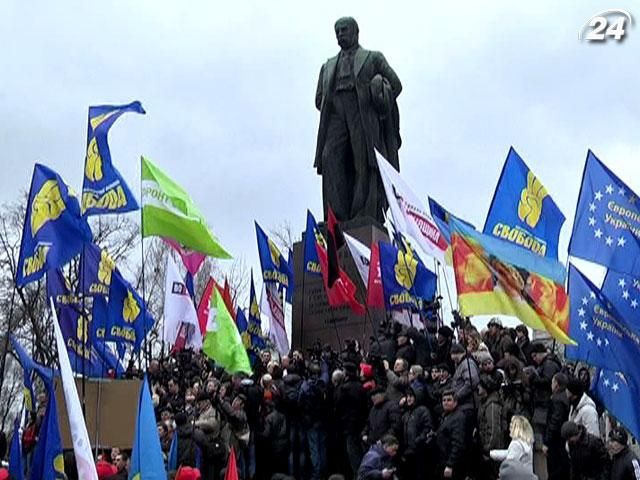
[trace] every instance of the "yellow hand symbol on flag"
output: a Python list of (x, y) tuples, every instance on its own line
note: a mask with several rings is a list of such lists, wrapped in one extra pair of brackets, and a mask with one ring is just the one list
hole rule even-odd
[(128, 290), (127, 295), (123, 303), (123, 317), (126, 323), (133, 323), (136, 319), (140, 312), (140, 308), (135, 298), (130, 290)]
[(76, 334), (77, 339), (82, 343), (87, 343), (89, 327), (89, 319), (85, 317), (81, 316), (78, 319)]
[(394, 268), (396, 281), (405, 288), (411, 289), (415, 280), (418, 262), (409, 250), (406, 254), (399, 249), (397, 256), (397, 261)]
[(115, 267), (115, 263), (106, 250), (101, 250), (101, 259), (98, 268), (98, 280), (105, 285), (110, 285), (111, 281), (111, 274)]
[(85, 168), (85, 176), (90, 180), (94, 182), (102, 180), (103, 176), (102, 165), (102, 158), (99, 151), (96, 139), (94, 136), (89, 143), (87, 148)]
[(527, 186), (521, 191), (521, 195), (518, 207), (518, 215), (521, 221), (526, 222), (530, 227), (535, 228), (539, 221), (542, 211), (542, 202), (548, 193), (544, 187), (530, 170), (527, 175)]
[(52, 179), (44, 182), (40, 190), (35, 196), (32, 204), (31, 219), (31, 233), (34, 237), (42, 226), (51, 220), (56, 220), (62, 213), (65, 210), (66, 206), (62, 198), (59, 186), (57, 180)]
[(268, 239), (268, 244), (271, 257), (273, 264), (277, 267), (281, 266), (280, 265), (280, 258), (281, 256), (279, 251), (277, 247), (272, 241), (271, 239)]
[(252, 316), (259, 319), (260, 317), (260, 312), (258, 304), (255, 298), (251, 304), (250, 311), (251, 316)]

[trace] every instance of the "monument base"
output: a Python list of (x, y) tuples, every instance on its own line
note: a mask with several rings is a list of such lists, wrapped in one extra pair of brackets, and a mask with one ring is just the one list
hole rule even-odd
[[(368, 308), (367, 314), (363, 316), (356, 315), (347, 307), (333, 308), (329, 306), (321, 275), (304, 274), (304, 250), (305, 232), (302, 241), (294, 243), (294, 272), (295, 284), (292, 319), (292, 334), (291, 343), (293, 348), (305, 351), (318, 342), (322, 345), (328, 344), (340, 352), (344, 340), (348, 338), (358, 340), (361, 344), (368, 345), (370, 336), (375, 335), (379, 324), (385, 319), (385, 310)], [(364, 225), (341, 224), (342, 230), (369, 247), (373, 242), (389, 240), (385, 230), (370, 222)], [(341, 266), (357, 286), (356, 299), (366, 306), (366, 285), (362, 280), (346, 245), (338, 251)]]

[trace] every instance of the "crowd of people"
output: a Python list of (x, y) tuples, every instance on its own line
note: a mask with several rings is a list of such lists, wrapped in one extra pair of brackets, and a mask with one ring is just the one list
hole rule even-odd
[[(455, 331), (446, 326), (424, 332), (393, 323), (381, 327), (377, 337), (372, 337), (366, 356), (357, 341), (346, 340), (340, 353), (320, 344), (305, 352), (296, 350), (278, 360), (267, 350), (254, 359), (254, 375), (228, 374), (201, 354), (186, 350), (150, 362), (147, 370), (162, 448), (170, 468), (172, 453), (177, 460), (168, 478), (215, 480), (223, 478), (231, 448), (235, 450), (240, 479), (347, 479), (372, 480), (396, 478), (410, 480), (450, 478), (484, 480), (537, 478), (534, 472), (552, 480), (623, 479), (640, 480), (640, 465), (629, 447), (627, 431), (615, 424), (605, 439), (601, 407), (589, 397), (590, 371), (585, 366), (574, 372), (574, 366), (561, 360), (544, 342), (530, 342), (526, 327), (504, 328), (496, 317), (481, 334), (467, 321), (459, 322)], [(101, 479), (127, 479), (129, 464), (127, 453), (116, 448), (100, 456), (97, 466)], [(129, 368), (128, 376), (136, 376), (135, 369)]]

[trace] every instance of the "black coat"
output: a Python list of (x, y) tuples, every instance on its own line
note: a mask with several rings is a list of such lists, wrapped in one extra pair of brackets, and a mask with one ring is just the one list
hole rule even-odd
[(536, 368), (537, 374), (532, 380), (532, 388), (534, 407), (540, 407), (547, 408), (548, 406), (551, 395), (551, 381), (554, 375), (560, 372), (562, 367), (560, 362), (554, 354), (548, 354), (541, 364)]
[(562, 424), (568, 420), (570, 407), (569, 401), (565, 390), (554, 394), (552, 394), (547, 414), (546, 428), (544, 435), (544, 444), (550, 448), (558, 447), (564, 449), (564, 441), (561, 436), (561, 430)]
[(191, 423), (178, 427), (174, 434), (177, 435), (177, 466), (185, 466), (196, 467), (196, 455), (197, 445), (194, 436), (194, 427)]
[(464, 413), (459, 409), (456, 410), (444, 416), (436, 433), (436, 440), (439, 453), (438, 457), (442, 468), (448, 467), (452, 468), (455, 476), (459, 477), (466, 471), (465, 464), (465, 456), (467, 448), (466, 444), (465, 419)]
[(433, 424), (430, 412), (425, 406), (421, 405), (414, 406), (407, 409), (404, 413), (402, 418), (403, 426), (403, 443), (405, 454), (410, 454), (423, 451), (426, 446), (428, 440), (433, 432)]
[(587, 433), (583, 426), (579, 425), (580, 432), (580, 440), (575, 444), (569, 444), (569, 451), (571, 471), (570, 480), (609, 480), (610, 464), (609, 457), (603, 443), (599, 438)]
[(640, 463), (637, 456), (626, 446), (622, 451), (613, 457), (611, 471), (611, 480), (640, 480)]
[(349, 379), (338, 387), (334, 393), (335, 412), (340, 429), (346, 434), (359, 434), (361, 433), (367, 419), (367, 412), (369, 408), (369, 402), (367, 394), (359, 380), (355, 379)]
[(415, 364), (416, 358), (416, 353), (414, 347), (409, 343), (401, 346), (397, 348), (396, 353), (396, 360), (401, 358), (407, 361), (409, 367)]
[(281, 413), (275, 409), (265, 417), (263, 429), (259, 435), (264, 441), (270, 453), (274, 455), (284, 455), (288, 450), (288, 437), (286, 421), (286, 417)]
[(425, 333), (419, 331), (414, 327), (407, 328), (407, 336), (412, 340), (415, 353), (415, 363), (424, 367), (431, 365), (432, 363), (430, 356), (432, 350), (431, 346), (431, 342), (435, 343), (435, 339), (428, 339)]
[(372, 445), (386, 435), (391, 434), (397, 437), (400, 431), (401, 421), (401, 413), (398, 405), (388, 400), (386, 400), (378, 405), (374, 405), (370, 410), (367, 424), (364, 433), (367, 437), (368, 444)]

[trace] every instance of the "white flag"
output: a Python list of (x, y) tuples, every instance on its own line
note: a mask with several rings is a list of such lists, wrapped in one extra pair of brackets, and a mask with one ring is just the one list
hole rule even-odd
[(277, 350), (281, 356), (288, 355), (290, 347), (285, 325), (285, 319), (282, 299), (276, 285), (272, 283), (268, 284), (264, 283), (261, 298), (261, 313), (265, 315), (269, 318), (269, 338), (274, 344)]
[(163, 336), (164, 340), (171, 344), (175, 344), (179, 332), (182, 325), (187, 328), (186, 342), (185, 347), (190, 347), (197, 350), (202, 348), (202, 340), (197, 313), (192, 299), (190, 296), (185, 283), (181, 276), (177, 266), (173, 260), (170, 254), (167, 254), (167, 262), (165, 288), (164, 315), (164, 332)]
[(63, 388), (74, 452), (78, 474), (78, 478), (89, 480), (98, 480), (97, 471), (94, 461), (86, 425), (83, 416), (81, 406), (71, 368), (67, 350), (64, 339), (61, 332), (53, 300), (53, 298), (50, 298), (50, 305), (54, 321), (54, 331), (56, 340)]
[(416, 241), (421, 249), (427, 254), (444, 263), (445, 255), (448, 245), (446, 240), (440, 231), (429, 210), (401, 177), (399, 173), (378, 153), (376, 152), (379, 169), (395, 227), (399, 231), (408, 235)]
[(371, 251), (368, 247), (347, 233), (343, 233), (345, 240), (355, 264), (365, 286), (368, 284), (369, 270)]

